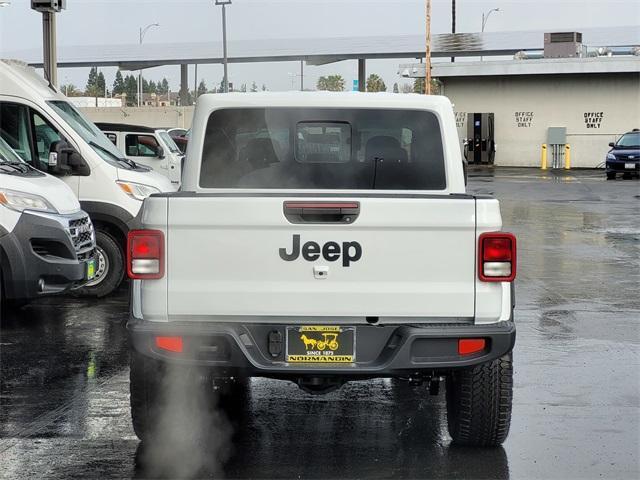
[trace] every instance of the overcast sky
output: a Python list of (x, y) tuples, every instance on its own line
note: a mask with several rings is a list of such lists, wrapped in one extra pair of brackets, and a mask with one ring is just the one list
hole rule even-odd
[[(258, 40), (266, 38), (312, 38), (369, 35), (423, 34), (424, 30), (424, 0), (235, 0), (227, 10), (229, 39)], [(63, 45), (137, 43), (139, 27), (156, 22), (162, 26), (149, 30), (144, 43), (221, 40), (221, 7), (214, 7), (214, 0), (68, 0), (67, 9), (58, 15), (58, 44)], [(485, 31), (544, 30), (570, 30), (583, 28), (623, 25), (640, 25), (640, 0), (457, 0), (457, 32), (476, 32), (480, 30), (482, 13), (493, 8), (500, 8), (501, 12), (493, 13)], [(11, 51), (42, 47), (41, 16), (30, 9), (30, 0), (11, 0), (11, 5), (0, 9), (0, 57)], [(292, 76), (288, 73), (300, 71), (298, 63), (282, 63), (230, 65), (230, 81), (237, 85), (254, 82), (267, 85), (270, 90), (292, 90)], [(343, 75), (349, 86), (357, 74), (356, 61), (346, 61), (326, 66), (306, 68), (306, 86), (314, 86), (318, 76), (336, 73)], [(397, 74), (397, 65), (412, 59), (368, 61), (367, 72), (382, 75), (389, 89), (396, 82), (403, 83)], [(449, 33), (451, 26), (451, 0), (433, 0), (432, 33)], [(157, 80), (167, 75), (173, 91), (178, 89), (179, 66), (149, 69), (144, 76)], [(70, 82), (84, 89), (87, 76), (87, 69), (62, 69), (59, 73), (60, 84)], [(209, 88), (222, 79), (222, 66), (199, 66), (198, 77), (205, 80)], [(104, 68), (107, 81), (111, 85), (116, 72), (115, 68)], [(193, 72), (191, 68), (189, 84), (193, 84)], [(300, 79), (294, 78), (296, 86)]]

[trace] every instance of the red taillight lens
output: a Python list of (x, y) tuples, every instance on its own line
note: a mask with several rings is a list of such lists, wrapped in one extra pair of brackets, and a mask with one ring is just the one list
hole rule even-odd
[(173, 337), (168, 337), (160, 336), (155, 338), (156, 347), (164, 350), (176, 353), (183, 353), (183, 338), (179, 336)]
[(485, 339), (469, 338), (459, 339), (458, 347), (458, 351), (459, 355), (470, 355), (484, 350), (486, 346), (486, 342)]
[(511, 261), (512, 257), (511, 242), (510, 238), (493, 238), (485, 238), (483, 242), (483, 260), (487, 262), (504, 261)]
[(480, 280), (487, 282), (512, 282), (516, 276), (516, 239), (513, 234), (501, 232), (482, 233), (479, 238), (478, 267), (478, 273)]
[(135, 230), (128, 233), (127, 252), (127, 266), (128, 274), (131, 279), (161, 279), (164, 275), (164, 236), (163, 232), (155, 230)]

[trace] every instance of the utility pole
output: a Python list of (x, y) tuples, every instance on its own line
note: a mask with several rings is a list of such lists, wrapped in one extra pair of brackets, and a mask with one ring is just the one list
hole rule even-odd
[(215, 5), (222, 5), (222, 16), (223, 38), (223, 60), (224, 70), (223, 85), (224, 93), (229, 93), (228, 68), (227, 43), (226, 22), (226, 5), (229, 5), (233, 2), (230, 0), (215, 0)]
[(300, 91), (304, 91), (304, 60), (301, 60), (300, 65)]
[(431, 95), (431, 0), (426, 0), (426, 44), (425, 81), (425, 95)]

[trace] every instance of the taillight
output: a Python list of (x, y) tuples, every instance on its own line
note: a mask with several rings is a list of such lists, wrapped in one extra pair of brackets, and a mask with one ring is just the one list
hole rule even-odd
[(164, 236), (163, 232), (155, 230), (135, 230), (129, 232), (127, 246), (127, 266), (128, 274), (131, 279), (147, 280), (152, 279), (161, 279), (164, 275)]
[(516, 276), (516, 238), (512, 233), (494, 232), (481, 234), (479, 238), (478, 265), (478, 273), (480, 281), (489, 282), (512, 282)]
[(464, 356), (469, 355), (483, 351), (486, 347), (486, 343), (485, 339), (481, 338), (466, 338), (464, 339), (459, 339), (458, 346), (458, 354)]
[(154, 338), (155, 340), (156, 347), (160, 349), (176, 353), (183, 353), (183, 338), (179, 336), (172, 337), (158, 336)]

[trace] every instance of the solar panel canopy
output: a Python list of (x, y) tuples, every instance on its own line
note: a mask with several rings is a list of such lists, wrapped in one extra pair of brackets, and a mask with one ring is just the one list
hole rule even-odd
[[(343, 37), (298, 39), (266, 39), (230, 41), (228, 47), (229, 63), (267, 62), (303, 60), (312, 65), (319, 65), (348, 59), (405, 58), (424, 58), (425, 40), (423, 35)], [(117, 66), (126, 71), (165, 65), (222, 63), (222, 43), (217, 41), (203, 42), (91, 45), (59, 46), (58, 51), (58, 67)], [(441, 34), (432, 36), (432, 53), (433, 57), (494, 56), (512, 55), (518, 51), (541, 50), (544, 45), (544, 31), (500, 32)], [(583, 44), (590, 46), (640, 46), (640, 28), (630, 27), (575, 29), (583, 33)], [(42, 67), (42, 52), (38, 49), (2, 52), (2, 57), (19, 59), (38, 67)]]

